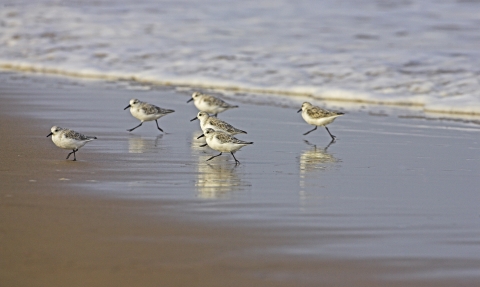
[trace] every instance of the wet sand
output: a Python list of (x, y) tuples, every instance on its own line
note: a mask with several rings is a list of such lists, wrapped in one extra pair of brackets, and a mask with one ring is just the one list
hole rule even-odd
[[(352, 109), (329, 128), (340, 139), (330, 146), (327, 131), (320, 130), (308, 137), (300, 135), (311, 128), (303, 123), (290, 101), (278, 107), (250, 103), (240, 97), (237, 103), (242, 107), (221, 118), (250, 133), (239, 138), (255, 141), (254, 146), (244, 148), (236, 157), (243, 163), (235, 168), (231, 156), (225, 155), (207, 165), (204, 161), (216, 152), (198, 148), (198, 123), (187, 122), (196, 114), (194, 107), (185, 103), (189, 93), (166, 88), (149, 91), (124, 90), (116, 83), (107, 84), (1, 73), (1, 154), (2, 170), (0, 174), (0, 280), (3, 286), (224, 286), (473, 286), (480, 284), (480, 222), (477, 187), (480, 179), (478, 124), (407, 119), (390, 111), (376, 114)], [(139, 124), (123, 109), (133, 96), (177, 111), (158, 121), (167, 134), (159, 135), (152, 122), (146, 123), (131, 135), (124, 130)], [(57, 148), (45, 137), (53, 124), (72, 128), (88, 135), (98, 136), (99, 140), (86, 145), (77, 154), (78, 162), (64, 160), (68, 152)], [(270, 132), (259, 121), (273, 127)]]

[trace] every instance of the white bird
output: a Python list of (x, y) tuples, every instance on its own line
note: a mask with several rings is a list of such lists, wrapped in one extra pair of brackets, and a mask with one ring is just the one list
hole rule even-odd
[(315, 125), (315, 128), (303, 134), (306, 135), (313, 131), (317, 129), (318, 126), (324, 126), (331, 137), (333, 142), (336, 137), (332, 135), (327, 127), (327, 125), (331, 123), (338, 117), (344, 114), (340, 112), (334, 112), (323, 109), (319, 107), (315, 106), (308, 102), (303, 102), (301, 109), (297, 111), (302, 113), (302, 117), (308, 124)]
[(162, 117), (170, 113), (174, 113), (174, 110), (164, 109), (149, 103), (143, 102), (137, 99), (131, 99), (128, 106), (123, 109), (125, 110), (128, 108), (130, 108), (131, 115), (142, 121), (139, 125), (131, 129), (126, 130), (130, 132), (141, 126), (145, 121), (151, 121), (155, 120), (158, 130), (163, 131), (159, 126), (157, 120)]
[[(199, 112), (196, 117), (191, 120), (192, 121), (196, 120), (197, 118), (200, 122), (200, 126), (203, 132), (208, 128), (210, 128), (216, 131), (222, 131), (227, 133), (231, 135), (239, 134), (241, 133), (246, 134), (248, 133), (244, 131), (236, 128), (222, 120), (210, 116), (208, 113), (204, 112)], [(203, 134), (196, 139), (198, 139), (204, 136)]]
[(209, 114), (213, 114), (216, 117), (218, 113), (220, 113), (233, 108), (237, 108), (238, 106), (231, 105), (220, 99), (210, 95), (202, 94), (198, 92), (194, 92), (191, 99), (188, 100), (187, 103), (194, 101), (194, 105), (196, 106), (198, 110), (205, 112)]
[(208, 127), (205, 131), (206, 143), (209, 147), (215, 150), (220, 151), (220, 154), (210, 157), (207, 161), (219, 156), (224, 152), (230, 152), (235, 160), (236, 165), (240, 163), (234, 156), (234, 152), (238, 151), (241, 148), (245, 146), (254, 143), (252, 142), (247, 142), (239, 140), (232, 136), (222, 131), (216, 131)]
[(76, 161), (76, 152), (88, 142), (95, 140), (98, 137), (86, 136), (84, 135), (69, 129), (62, 128), (54, 125), (51, 129), (51, 133), (48, 134), (47, 137), (52, 136), (52, 140), (56, 146), (64, 149), (73, 150), (73, 151), (69, 153), (66, 159), (68, 159), (73, 152), (74, 156), (73, 161)]

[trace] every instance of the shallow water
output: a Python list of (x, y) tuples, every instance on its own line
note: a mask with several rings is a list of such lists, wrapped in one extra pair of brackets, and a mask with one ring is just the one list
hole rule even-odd
[[(204, 142), (195, 139), (200, 133), (198, 122), (188, 122), (197, 112), (192, 104), (186, 104), (190, 91), (160, 88), (148, 91), (133, 91), (120, 88), (118, 83), (74, 82), (67, 80), (40, 80), (36, 83), (14, 76), (4, 81), (3, 89), (14, 97), (19, 84), (36, 87), (39, 96), (27, 103), (38, 108), (27, 113), (32, 116), (50, 120), (54, 124), (76, 129), (89, 135), (97, 135), (99, 139), (80, 150), (75, 168), (92, 170), (91, 179), (68, 178), (68, 184), (85, 186), (94, 195), (108, 196), (150, 201), (171, 202), (149, 212), (154, 216), (169, 216), (208, 223), (257, 227), (274, 232), (281, 238), (291, 238), (288, 244), (250, 252), (351, 260), (384, 260), (399, 271), (380, 275), (391, 278), (437, 280), (442, 278), (479, 280), (480, 255), (480, 214), (478, 210), (480, 174), (480, 130), (477, 124), (449, 121), (408, 118), (409, 110), (390, 109), (387, 116), (373, 116), (365, 109), (350, 109), (328, 127), (339, 139), (332, 144), (326, 131), (321, 128), (305, 137), (301, 134), (311, 129), (296, 112), (300, 104), (291, 103), (281, 107), (231, 101), (241, 107), (221, 114), (220, 118), (249, 133), (237, 137), (254, 143), (235, 154), (242, 164), (235, 166), (230, 154), (225, 154), (207, 163), (207, 158), (218, 153), (206, 148), (197, 147)], [(176, 112), (159, 120), (160, 125), (167, 133), (161, 135), (151, 121), (129, 134), (126, 130), (138, 124), (124, 108), (132, 97), (172, 109)], [(57, 162), (59, 176), (73, 168), (71, 162), (64, 160), (65, 152), (57, 150), (42, 133), (38, 136), (52, 152), (52, 160)], [(96, 166), (101, 163), (112, 177), (101, 176)], [(98, 153), (98, 159), (85, 160), (85, 155)], [(52, 94), (52, 86), (58, 91)]]
[(479, 49), (480, 1), (431, 0), (401, 1), (317, 1), (313, 0), (291, 1), (157, 1), (151, 0), (123, 1), (54, 1), (46, 0), (17, 2), (4, 0), (0, 2), (0, 67), (21, 70), (30, 70), (84, 77), (131, 79), (142, 82), (194, 86), (247, 91), (309, 95), (321, 98), (419, 106), (426, 111), (449, 113), (480, 114)]

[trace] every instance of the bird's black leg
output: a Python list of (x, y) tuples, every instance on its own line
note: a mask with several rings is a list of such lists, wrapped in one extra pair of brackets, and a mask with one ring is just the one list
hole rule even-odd
[(240, 164), (240, 163), (235, 157), (233, 152), (231, 152), (232, 155), (235, 160), (235, 165)]
[(304, 135), (306, 135), (312, 132), (313, 130), (314, 132), (317, 128), (317, 126), (315, 126), (315, 128), (303, 134)]
[(326, 129), (330, 136), (331, 136), (333, 142), (334, 140), (335, 142), (336, 137), (330, 133), (329, 128), (328, 130), (327, 126), (325, 126)]
[(212, 159), (221, 155), (222, 155), (222, 151), (220, 154), (213, 156), (210, 158), (205, 161), (210, 161)]
[(131, 132), (132, 131), (139, 127), (144, 123), (142, 121), (139, 125), (131, 129), (127, 129), (127, 131)]
[(74, 149), (73, 151), (68, 154), (66, 159), (70, 159), (69, 158), (72, 153), (74, 154), (74, 157), (73, 161), (76, 161), (76, 156), (75, 152), (79, 150), (78, 149)]
[(158, 123), (157, 119), (156, 121), (155, 119), (157, 127), (160, 131), (165, 132), (159, 127)]
[(217, 117), (218, 113), (214, 114), (213, 116)]
[(204, 147), (208, 145), (207, 143), (203, 144), (198, 147)]

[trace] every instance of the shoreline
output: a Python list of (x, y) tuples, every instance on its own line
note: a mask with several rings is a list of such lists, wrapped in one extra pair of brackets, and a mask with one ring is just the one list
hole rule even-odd
[(250, 87), (246, 86), (242, 88), (238, 85), (221, 84), (213, 85), (203, 85), (201, 80), (194, 80), (193, 82), (188, 80), (165, 80), (163, 81), (145, 78), (144, 80), (132, 75), (117, 75), (85, 74), (54, 69), (29, 67), (30, 68), (15, 68), (14, 65), (0, 63), (0, 72), (3, 73), (7, 72), (32, 74), (36, 76), (55, 77), (70, 78), (80, 81), (84, 80), (103, 81), (128, 81), (143, 85), (150, 85), (167, 88), (170, 87), (181, 87), (189, 89), (200, 89), (214, 92), (256, 94), (268, 96), (276, 95), (309, 98), (316, 101), (325, 101), (342, 104), (343, 103), (357, 106), (370, 105), (383, 106), (387, 108), (419, 108), (423, 113), (430, 114), (437, 114), (441, 117), (456, 119), (464, 119), (473, 118), (473, 122), (480, 123), (480, 113), (469, 111), (447, 111), (437, 108), (426, 108), (426, 103), (399, 102), (396, 95), (391, 99), (381, 101), (377, 99), (371, 100), (366, 99), (358, 100), (358, 96), (348, 90), (337, 90), (343, 94), (348, 94), (348, 96), (343, 98), (339, 98), (331, 93), (331, 96), (326, 96), (324, 91), (318, 89), (313, 87), (299, 87), (309, 91), (291, 91), (273, 88)]
[[(476, 256), (459, 254), (450, 258), (446, 254), (415, 256), (416, 251), (399, 256), (369, 251), (370, 243), (380, 249), (391, 247), (387, 238), (401, 239), (402, 230), (426, 236), (431, 232), (445, 232), (452, 242), (461, 242), (466, 239), (452, 237), (450, 229), (443, 230), (436, 220), (428, 224), (441, 209), (446, 213), (438, 218), (447, 227), (461, 222), (466, 229), (471, 228), (471, 214), (460, 214), (470, 221), (461, 221), (455, 215), (455, 204), (464, 207), (464, 202), (439, 193), (439, 204), (419, 215), (414, 212), (430, 202), (430, 194), (420, 195), (405, 190), (404, 194), (390, 193), (391, 202), (370, 183), (372, 173), (389, 180), (378, 182), (394, 187), (398, 180), (388, 174), (393, 170), (416, 182), (442, 176), (448, 180), (461, 172), (442, 173), (416, 160), (422, 155), (431, 156), (420, 149), (412, 157), (391, 168), (385, 160), (371, 161), (367, 158), (391, 153), (375, 142), (378, 131), (386, 126), (376, 126), (361, 118), (344, 118), (330, 130), (340, 138), (339, 142), (324, 149), (298, 141), (276, 140), (283, 135), (269, 134), (278, 144), (269, 152), (270, 141), (260, 137), (264, 127), (255, 125), (254, 111), (245, 110), (227, 116), (249, 129), (245, 139), (252, 139), (257, 146), (239, 153), (241, 166), (231, 171), (231, 159), (221, 157), (212, 167), (203, 163), (211, 153), (197, 148), (193, 138), (198, 124), (185, 123), (186, 131), (174, 129), (174, 124), (193, 111), (193, 106), (183, 105), (184, 98), (164, 97), (165, 107), (174, 106), (180, 116), (161, 119), (167, 135), (151, 136), (152, 125), (147, 125), (134, 135), (122, 131), (136, 123), (123, 109), (125, 99), (138, 92), (102, 89), (97, 86), (74, 88), (59, 84), (58, 80), (39, 78), (41, 83), (27, 83), (21, 87), (10, 85), (7, 92), (0, 90), (2, 100), (0, 129), (3, 135), (20, 135), (2, 138), (1, 160), (5, 167), (1, 172), (0, 231), (0, 280), (8, 286), (130, 286), (135, 283), (144, 286), (246, 286), (319, 286), (403, 286), (410, 283), (419, 286), (450, 286), (454, 284), (474, 285), (480, 281), (473, 271), (480, 261)], [(65, 161), (66, 152), (55, 147), (46, 136), (55, 117), (63, 118), (67, 126), (86, 134), (99, 136), (99, 143), (84, 146), (77, 155), (78, 162)], [(430, 139), (449, 139), (441, 131), (458, 132), (457, 136), (470, 140), (470, 133), (476, 134), (477, 129), (462, 125), (445, 128), (441, 125), (416, 128), (410, 135), (421, 142), (414, 145), (417, 150)], [(398, 206), (405, 196), (415, 197), (410, 212), (399, 210), (398, 215), (406, 214), (407, 223), (393, 216), (393, 225), (374, 218)], [(372, 188), (368, 197), (352, 201), (357, 192), (350, 193), (335, 183), (360, 178), (354, 184)], [(266, 109), (273, 122), (288, 109)], [(427, 276), (439, 270), (459, 270), (463, 277), (454, 272), (449, 276)], [(360, 149), (369, 145), (375, 146), (356, 159), (349, 150)], [(364, 213), (369, 198), (374, 198), (373, 207), (379, 204), (377, 213)], [(327, 143), (326, 134), (320, 132), (307, 140)], [(290, 124), (294, 131), (309, 129), (300, 120)], [(394, 150), (408, 151), (410, 141), (396, 143)], [(98, 91), (101, 96), (77, 97), (84, 91)], [(298, 147), (305, 149), (300, 155), (284, 152)], [(466, 244), (465, 254), (476, 248), (477, 242)], [(113, 109), (100, 116), (98, 110), (106, 106)], [(408, 216), (425, 221), (419, 226)], [(283, 196), (288, 200), (275, 203), (277, 196)], [(256, 174), (268, 178), (263, 185)], [(110, 105), (112, 99), (118, 100), (118, 107)], [(292, 209), (283, 206), (297, 201)], [(112, 117), (109, 121), (101, 122), (101, 117)], [(389, 126), (402, 126), (394, 120)], [(340, 253), (335, 246), (348, 249)], [(91, 114), (90, 100), (95, 103)], [(398, 134), (412, 129), (408, 126)], [(374, 137), (360, 137), (363, 133)], [(442, 206), (450, 201), (453, 206)], [(265, 196), (256, 197), (265, 190)], [(469, 236), (475, 236), (476, 228)]]

